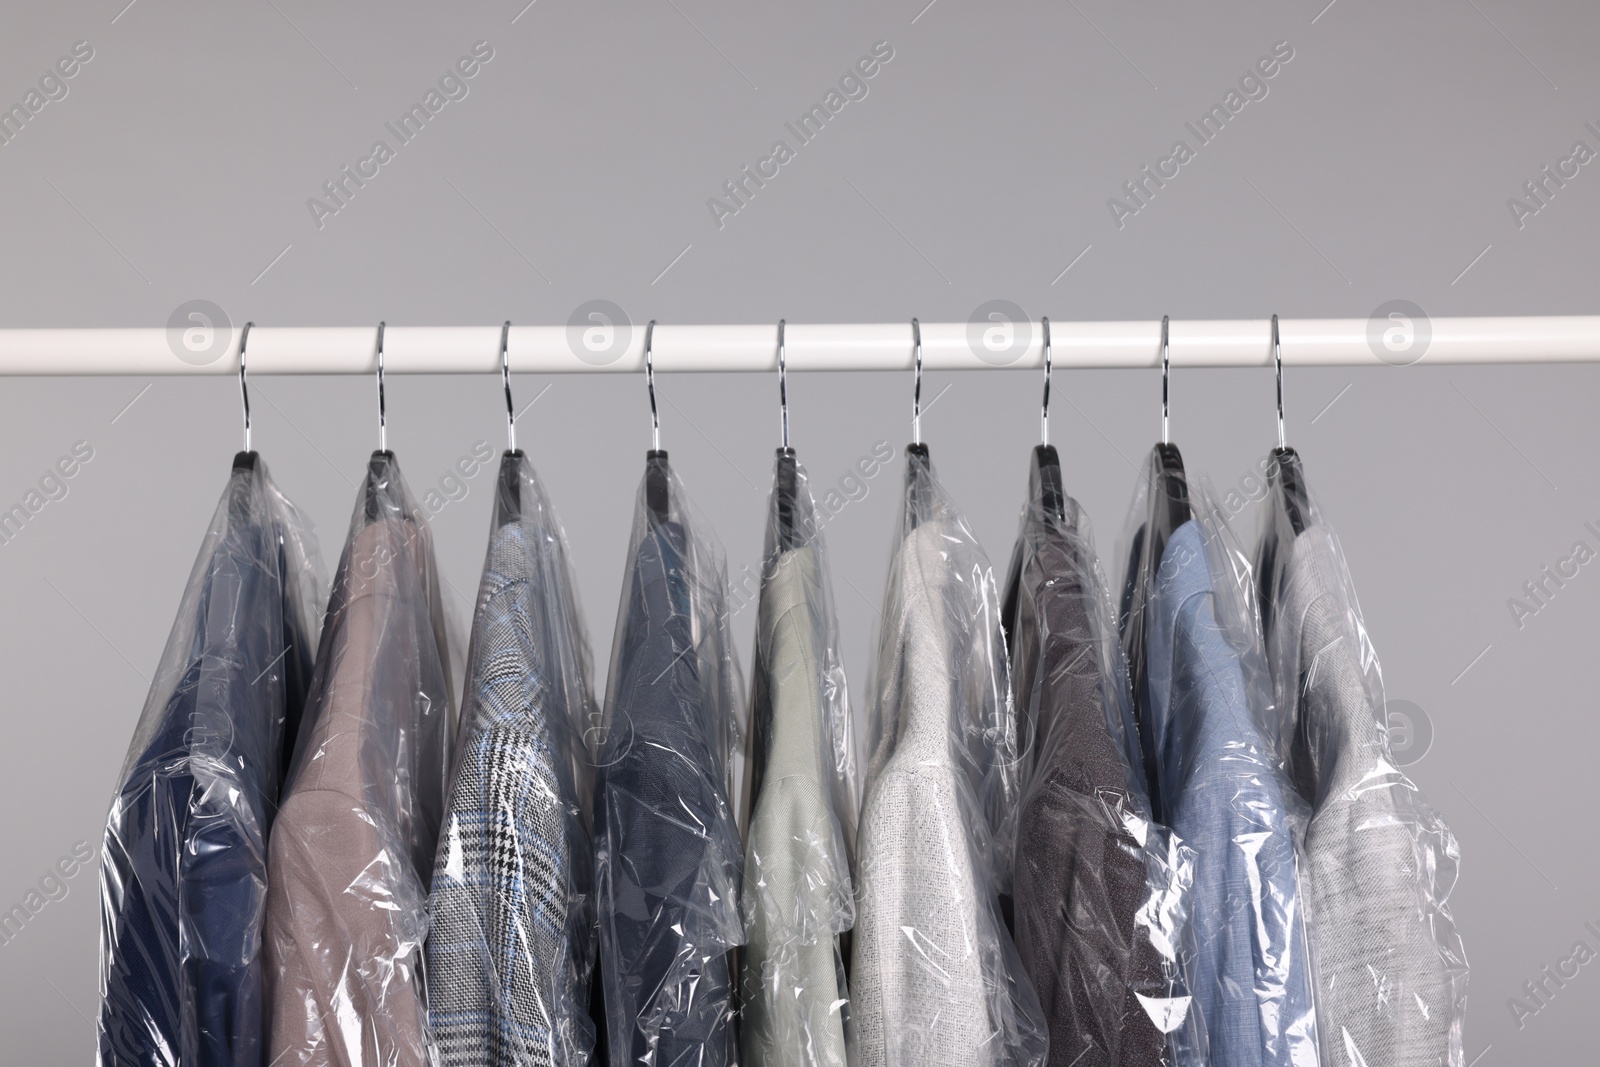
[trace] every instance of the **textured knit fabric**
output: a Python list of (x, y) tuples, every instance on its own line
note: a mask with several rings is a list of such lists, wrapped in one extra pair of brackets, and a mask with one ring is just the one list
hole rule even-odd
[[(398, 484), (374, 488), (369, 472), (368, 499), (375, 517), (356, 530), (339, 567), (319, 655), (308, 720), (271, 845), (266, 947), (272, 982), (270, 1063), (275, 1067), (423, 1067), (427, 1064), (421, 987), (416, 973), (426, 922), (425, 878), (432, 865), (442, 809), (450, 700), (431, 551), (424, 526), (393, 498)], [(397, 469), (384, 474), (398, 483)]]
[(860, 1064), (864, 1067), (980, 1067), (1001, 1062), (996, 1023), (990, 1018), (989, 970), (998, 964), (984, 949), (1002, 930), (981, 929), (989, 912), (989, 881), (980, 871), (967, 831), (978, 819), (950, 747), (956, 703), (953, 663), (958, 654), (950, 634), (945, 590), (950, 570), (941, 553), (942, 523), (925, 521), (912, 531), (899, 555), (902, 617), (885, 623), (898, 629), (897, 662), (882, 668), (903, 685), (901, 726), (891, 756), (872, 772), (862, 812), (858, 844), (858, 900), (852, 975)]
[(1192, 908), (1196, 945), (1191, 981), (1197, 1004), (1204, 1017), (1214, 1067), (1314, 1067), (1318, 1061), (1293, 835), (1286, 798), (1289, 787), (1251, 709), (1241, 657), (1219, 620), (1213, 580), (1199, 523), (1180, 525), (1165, 548), (1149, 608), (1148, 651), (1151, 718), (1171, 827), (1197, 854)]
[(574, 1009), (587, 1009), (568, 937), (569, 911), (574, 905), (573, 859), (586, 863), (587, 841), (568, 831), (577, 801), (570, 773), (565, 771), (563, 687), (550, 685), (543, 657), (545, 616), (539, 598), (563, 592), (538, 587), (538, 553), (545, 551), (517, 521), (509, 521), (492, 534), (472, 637), (462, 743), (434, 869), (427, 948), (429, 1015), (441, 1067), (565, 1067), (586, 1062), (587, 1049), (572, 1049)]
[(276, 807), (285, 729), (303, 701), (314, 640), (306, 631), (311, 606), (295, 602), (305, 561), (296, 559), (263, 463), (235, 470), (196, 566), (133, 743), (105, 831), (102, 878), (102, 984), (98, 1060), (101, 1065), (255, 1066), (263, 1062), (261, 926), (265, 912), (267, 834)]
[[(1456, 850), (1454, 840), (1409, 779), (1394, 765), (1363, 667), (1364, 638), (1348, 609), (1337, 549), (1324, 527), (1310, 526), (1292, 542), (1281, 602), (1280, 632), (1299, 642), (1296, 778), (1315, 809), (1306, 836), (1309, 933), (1317, 980), (1317, 1010), (1326, 1066), (1333, 1067), (1460, 1067), (1461, 1051), (1453, 982), (1465, 979), (1458, 937), (1431, 883), (1441, 878)], [(1429, 859), (1430, 840), (1443, 844), (1438, 863)]]
[(844, 1010), (835, 936), (841, 924), (840, 901), (850, 901), (847, 857), (824, 777), (823, 760), (832, 747), (824, 735), (819, 605), (813, 602), (819, 579), (814, 551), (806, 546), (783, 554), (762, 590), (759, 645), (767, 651), (768, 690), (771, 700), (770, 739), (760, 793), (754, 801), (744, 872), (747, 947), (742, 954), (743, 1054), (748, 1067), (847, 1067)]
[(597, 777), (596, 824), (596, 878), (602, 970), (612, 1067), (721, 1067), (735, 1063), (734, 988), (728, 951), (738, 940), (739, 836), (726, 791), (724, 764), (717, 754), (710, 689), (696, 645), (684, 530), (678, 523), (651, 520), (637, 550), (616, 662), (609, 730)]
[(1167, 988), (1162, 958), (1137, 920), (1149, 894), (1143, 839), (1149, 831), (1146, 799), (1133, 791), (1127, 740), (1132, 722), (1121, 722), (1127, 704), (1126, 675), (1107, 660), (1109, 611), (1093, 569), (1093, 549), (1080, 541), (1077, 503), (1067, 499), (1061, 519), (1050, 519), (1037, 503), (1029, 508), (1018, 544), (1009, 603), (1015, 605), (1012, 627), (1013, 682), (1019, 717), (1030, 724), (1032, 766), (1019, 817), (1013, 897), (1017, 948), (1049, 1024), (1051, 1067), (1153, 1067), (1168, 1063), (1166, 1034), (1153, 1021), (1140, 996), (1160, 998)]

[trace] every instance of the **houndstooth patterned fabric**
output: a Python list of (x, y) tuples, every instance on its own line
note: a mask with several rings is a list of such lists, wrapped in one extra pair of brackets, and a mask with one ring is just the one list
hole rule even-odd
[(545, 703), (549, 690), (536, 660), (532, 547), (520, 525), (511, 522), (493, 534), (473, 635), (467, 730), (441, 836), (430, 900), (432, 925), (427, 948), (429, 1015), (441, 1067), (548, 1067), (569, 1062), (557, 1013), (576, 993), (561, 986), (574, 976), (566, 936), (571, 860), (566, 807)]

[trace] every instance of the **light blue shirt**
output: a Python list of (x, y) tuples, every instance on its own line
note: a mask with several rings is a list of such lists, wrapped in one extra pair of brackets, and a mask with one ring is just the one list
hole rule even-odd
[(1190, 983), (1207, 1032), (1214, 1067), (1317, 1067), (1318, 1057), (1297, 871), (1284, 774), (1252, 711), (1242, 655), (1217, 617), (1216, 593), (1200, 526), (1192, 520), (1179, 527), (1165, 547), (1151, 599), (1147, 639), (1151, 720), (1169, 825), (1197, 853), (1191, 910), (1194, 943)]

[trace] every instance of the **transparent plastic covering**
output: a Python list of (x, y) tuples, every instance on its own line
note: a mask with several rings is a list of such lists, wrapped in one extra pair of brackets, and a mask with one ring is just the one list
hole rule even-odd
[(597, 717), (589, 683), (590, 658), (562, 529), (531, 465), (519, 450), (502, 456), (487, 555), (472, 628), (454, 774), (433, 870), (426, 961), (429, 1021), (440, 1067), (587, 1064), (595, 1043), (587, 990), (593, 963), (593, 880), (588, 804), (592, 796), (592, 759), (585, 744)]
[(106, 824), (101, 871), (102, 928), (97, 1062), (103, 1065), (258, 1065), (264, 1062), (262, 930), (267, 898), (267, 841), (309, 684), (321, 606), (320, 556), (307, 523), (273, 485), (264, 462), (251, 452), (239, 457), (206, 535), (128, 751)]
[(271, 993), (269, 1062), (276, 1067), (420, 1067), (428, 1062), (419, 964), (426, 925), (426, 895), (443, 808), (454, 715), (443, 614), (429, 530), (390, 452), (373, 453), (334, 580), (300, 739), (269, 848), (269, 883), (265, 943)]
[(639, 492), (613, 649), (596, 785), (595, 870), (601, 968), (609, 1061), (616, 1067), (723, 1067), (737, 1061), (732, 950), (744, 940), (739, 901), (743, 849), (735, 817), (733, 753), (741, 738), (740, 675), (730, 634), (726, 568), (720, 547), (704, 523), (695, 517), (663, 454), (652, 454)]
[(1171, 473), (1170, 446), (1158, 446), (1130, 511), (1130, 571), (1124, 584), (1124, 638), (1140, 623), (1136, 652), (1144, 660), (1144, 685), (1133, 690), (1147, 751), (1156, 754), (1157, 815), (1195, 854), (1185, 972), (1204, 1025), (1211, 1064), (1311, 1067), (1319, 1062), (1296, 842), (1307, 815), (1280, 756), (1281, 728), (1255, 610), (1252, 568), (1207, 490)]
[(1087, 517), (1062, 488), (1059, 460), (1050, 446), (1039, 446), (1031, 463), (1029, 493), (1013, 555), (1004, 607), (1024, 782), (1017, 824), (1014, 883), (1014, 920), (1017, 948), (1040, 1002), (1049, 1031), (1049, 1062), (1052, 1067), (1205, 1064), (1204, 1032), (1181, 970), (1195, 854), (1150, 817), (1127, 673)]
[(861, 1067), (1039, 1065), (1045, 1063), (1047, 1038), (1041, 1013), (1002, 916), (1000, 898), (1009, 891), (1009, 844), (1017, 794), (1016, 740), (998, 591), (989, 561), (952, 501), (934, 478), (924, 447), (910, 446), (900, 538), (893, 553), (871, 693), (871, 752), (858, 838), (857, 911), (852, 960), (853, 1006)]
[(1464, 1066), (1463, 1025), (1468, 970), (1464, 949), (1447, 905), (1460, 862), (1457, 840), (1391, 756), (1380, 667), (1362, 618), (1340, 544), (1304, 484), (1297, 458), (1290, 451), (1265, 460), (1270, 492), (1263, 506), (1257, 560), (1262, 612), (1295, 789), (1312, 808), (1304, 840), (1308, 927), (1324, 1065), (1335, 1067), (1387, 1064)]
[(850, 1061), (851, 1023), (840, 939), (855, 924), (850, 851), (855, 829), (855, 765), (848, 697), (824, 545), (804, 470), (791, 454), (780, 451), (768, 515), (755, 649), (749, 795), (753, 800), (745, 858), (743, 908), (748, 943), (742, 954), (742, 1052), (746, 1067), (845, 1067)]

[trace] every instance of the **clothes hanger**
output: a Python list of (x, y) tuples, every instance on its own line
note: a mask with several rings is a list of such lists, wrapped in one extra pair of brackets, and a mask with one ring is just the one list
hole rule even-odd
[(911, 322), (914, 352), (914, 385), (912, 431), (913, 441), (905, 448), (908, 459), (907, 480), (910, 525), (913, 529), (922, 519), (928, 504), (926, 497), (926, 483), (920, 476), (931, 469), (931, 459), (927, 445), (922, 442), (920, 432), (921, 405), (920, 400), (923, 364), (919, 319), (912, 317)]
[(378, 450), (374, 451), (369, 459), (369, 469), (365, 487), (365, 517), (368, 522), (375, 521), (378, 517), (381, 506), (378, 490), (380, 486), (387, 486), (390, 466), (395, 455), (386, 448), (386, 406), (385, 402), (383, 341), (386, 323), (380, 320), (376, 333), (376, 354), (377, 364), (376, 379), (378, 400), (380, 437)]
[(521, 467), (522, 451), (517, 448), (515, 438), (515, 413), (509, 374), (508, 339), (511, 323), (508, 319), (503, 325), (500, 346), (503, 384), (507, 411), (508, 446), (502, 457), (499, 478), (499, 498), (502, 508), (500, 525), (505, 526), (519, 521), (521, 517)]
[(1309, 506), (1300, 459), (1295, 450), (1286, 446), (1283, 399), (1283, 372), (1278, 317), (1275, 313), (1271, 321), (1271, 338), (1276, 371), (1278, 446), (1271, 453), (1273, 461), (1268, 470), (1269, 485), (1275, 484), (1283, 511), (1296, 537), (1306, 529)]
[(780, 319), (778, 326), (778, 354), (781, 431), (781, 446), (777, 449), (776, 500), (779, 545), (782, 550), (797, 548), (798, 541), (795, 518), (796, 500), (798, 489), (798, 470), (795, 450), (789, 446), (789, 427), (786, 388), (785, 320)]
[(1049, 320), (1046, 316), (1042, 321), (1044, 361), (1044, 381), (1041, 408), (1041, 442), (1034, 450), (1034, 464), (1040, 487), (1040, 501), (1047, 515), (1056, 520), (1064, 519), (1064, 490), (1058, 452), (1049, 442), (1049, 412), (1052, 366), (1052, 350)]
[(1170, 364), (1169, 317), (1163, 316), (1161, 332), (1162, 378), (1162, 438), (1153, 451), (1155, 486), (1159, 493), (1153, 492), (1151, 499), (1151, 531), (1156, 560), (1174, 531), (1192, 518), (1183, 459), (1177, 446), (1170, 442), (1169, 429)]
[(240, 373), (239, 380), (243, 410), (244, 448), (234, 456), (232, 470), (255, 470), (258, 455), (251, 447), (251, 433), (250, 410), (246, 373), (246, 348), (249, 333), (253, 326), (253, 322), (246, 322), (241, 330), (239, 359), (240, 365)]
[(1160, 335), (1162, 368), (1162, 435), (1151, 452), (1146, 520), (1135, 533), (1119, 611), (1124, 622), (1123, 641), (1134, 696), (1133, 707), (1148, 795), (1154, 812), (1161, 818), (1165, 815), (1156, 753), (1159, 740), (1149, 716), (1147, 638), (1149, 604), (1166, 545), (1175, 531), (1192, 518), (1185, 471), (1180, 451), (1170, 441), (1170, 354), (1169, 317), (1163, 316)]
[(653, 381), (653, 331), (656, 321), (651, 319), (645, 331), (644, 352), (647, 384), (652, 424), (652, 447), (647, 453), (646, 499), (651, 514), (657, 522), (667, 522), (670, 501), (668, 453), (660, 448), (659, 420)]

